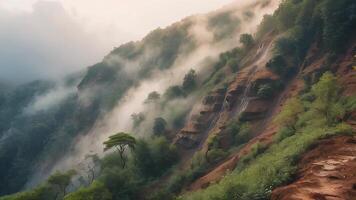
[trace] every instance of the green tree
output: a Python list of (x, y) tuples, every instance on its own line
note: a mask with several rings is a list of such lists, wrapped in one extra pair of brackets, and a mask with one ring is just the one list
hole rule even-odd
[(157, 136), (164, 134), (166, 130), (167, 123), (165, 119), (160, 117), (159, 118), (155, 118), (153, 128), (153, 134)]
[(251, 34), (242, 34), (240, 37), (240, 41), (243, 45), (245, 49), (247, 49), (251, 47), (254, 43), (254, 40)]
[(150, 93), (149, 94), (147, 98), (144, 103), (152, 103), (158, 101), (160, 98), (160, 94), (158, 92), (154, 91)]
[(66, 194), (67, 187), (68, 187), (71, 182), (72, 177), (76, 174), (76, 171), (74, 170), (69, 170), (68, 172), (64, 173), (57, 172), (49, 177), (47, 181), (49, 185), (51, 185), (54, 189), (56, 191), (55, 200), (63, 198)]
[(112, 148), (115, 148), (118, 152), (120, 156), (122, 163), (122, 168), (125, 168), (126, 164), (126, 161), (125, 152), (127, 148), (134, 149), (136, 144), (136, 139), (129, 134), (122, 132), (120, 132), (116, 134), (109, 137), (109, 140), (108, 140), (103, 143), (105, 146), (104, 151), (106, 151)]
[(180, 97), (184, 97), (185, 95), (185, 94), (181, 87), (177, 85), (173, 86), (172, 86), (168, 88), (165, 92), (164, 96), (168, 99), (172, 99)]
[(196, 74), (195, 70), (192, 69), (185, 75), (182, 86), (183, 90), (189, 92), (193, 90), (196, 86), (197, 85), (196, 80), (197, 75)]

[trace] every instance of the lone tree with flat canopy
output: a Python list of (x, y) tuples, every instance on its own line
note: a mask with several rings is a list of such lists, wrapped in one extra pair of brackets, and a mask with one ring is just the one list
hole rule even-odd
[(110, 149), (115, 148), (118, 152), (122, 161), (122, 168), (125, 168), (126, 164), (126, 158), (124, 153), (127, 148), (134, 149), (136, 144), (136, 139), (128, 133), (120, 132), (114, 135), (110, 136), (109, 135), (109, 140), (108, 140), (103, 143), (105, 146), (104, 151), (106, 151)]

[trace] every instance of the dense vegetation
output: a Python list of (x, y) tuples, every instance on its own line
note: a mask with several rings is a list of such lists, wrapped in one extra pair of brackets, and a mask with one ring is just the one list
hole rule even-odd
[(325, 73), (317, 84), (313, 85), (312, 90), (304, 95), (313, 96), (312, 100), (291, 99), (276, 119), (282, 126), (277, 137), (274, 144), (247, 165), (243, 167), (239, 167), (220, 182), (204, 190), (180, 197), (180, 199), (219, 199), (223, 200), (232, 199), (263, 199), (268, 198), (273, 188), (291, 180), (296, 169), (296, 164), (298, 157), (310, 147), (316, 140), (338, 134), (352, 134), (352, 129), (339, 118), (356, 109), (356, 99), (340, 97), (340, 88), (335, 77), (330, 73)]
[[(2, 200), (116, 200), (145, 198), (150, 199), (212, 199), (216, 200), (245, 199), (267, 199), (273, 188), (292, 180), (298, 158), (304, 152), (317, 140), (339, 134), (351, 134), (351, 128), (344, 123), (350, 111), (356, 110), (356, 99), (341, 96), (342, 88), (337, 84), (337, 79), (329, 70), (330, 64), (338, 55), (342, 53), (356, 30), (356, 3), (352, 0), (284, 0), (274, 14), (265, 16), (255, 35), (242, 34), (240, 40), (241, 46), (220, 54), (204, 81), (194, 69), (189, 70), (179, 84), (168, 87), (162, 94), (152, 91), (143, 102), (150, 109), (146, 112), (131, 114), (133, 130), (145, 134), (144, 140), (125, 133), (115, 134), (108, 139), (102, 147), (109, 151), (101, 160), (95, 155), (88, 156), (89, 163), (84, 163), (84, 170), (78, 171), (58, 172), (49, 177), (45, 183), (31, 190), (0, 198)], [(44, 94), (56, 87), (54, 82), (38, 81), (8, 89), (0, 88), (0, 195), (16, 192), (22, 188), (39, 163), (44, 160), (49, 162), (60, 158), (69, 148), (73, 139), (90, 128), (99, 117), (112, 109), (129, 88), (152, 76), (154, 72), (167, 70), (173, 66), (180, 52), (189, 55), (197, 44), (187, 31), (193, 25), (191, 20), (184, 20), (165, 29), (158, 29), (152, 32), (141, 41), (129, 43), (116, 48), (101, 62), (89, 68), (83, 79), (66, 80), (67, 87), (78, 87), (78, 92), (69, 95), (58, 105), (50, 109), (30, 114), (24, 112), (25, 108), (33, 102), (35, 98)], [(220, 182), (198, 192), (180, 195), (184, 188), (208, 171), (232, 152), (237, 151), (253, 137), (250, 132), (249, 124), (240, 121), (239, 116), (231, 119), (220, 135), (215, 135), (208, 138), (208, 149), (204, 152), (197, 152), (192, 159), (189, 168), (182, 172), (174, 167), (179, 160), (178, 152), (175, 146), (170, 143), (170, 135), (183, 126), (192, 104), (186, 99), (205, 94), (218, 86), (226, 86), (230, 77), (239, 72), (241, 61), (261, 38), (270, 33), (279, 36), (275, 42), (272, 59), (265, 65), (269, 70), (280, 77), (279, 81), (257, 84), (252, 88), (257, 98), (270, 99), (297, 73), (311, 45), (316, 45), (324, 54), (328, 55), (328, 62), (312, 77), (304, 76), (306, 87), (302, 94), (289, 100), (282, 111), (274, 120), (280, 127), (272, 145), (268, 147), (261, 144), (255, 144), (250, 153), (242, 158), (238, 166)], [(229, 12), (216, 12), (207, 21), (216, 42), (233, 36), (242, 19)], [(221, 145), (221, 137), (230, 138), (228, 147)], [(168, 177), (165, 185), (159, 185), (159, 179)], [(245, 16), (249, 18), (254, 14), (246, 12)]]

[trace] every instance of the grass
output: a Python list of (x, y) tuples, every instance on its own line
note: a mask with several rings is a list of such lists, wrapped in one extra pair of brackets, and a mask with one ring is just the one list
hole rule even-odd
[(296, 162), (301, 155), (312, 146), (312, 144), (319, 139), (339, 134), (351, 133), (351, 130), (349, 126), (344, 124), (339, 124), (334, 127), (320, 128), (309, 126), (294, 135), (287, 138), (278, 143), (273, 145), (263, 154), (257, 157), (251, 164), (240, 171), (236, 170), (226, 176), (217, 184), (211, 186), (204, 190), (188, 194), (177, 199), (194, 200), (224, 200), (239, 199), (243, 200), (252, 199), (263, 199), (268, 198), (273, 188), (290, 181), (296, 171)]

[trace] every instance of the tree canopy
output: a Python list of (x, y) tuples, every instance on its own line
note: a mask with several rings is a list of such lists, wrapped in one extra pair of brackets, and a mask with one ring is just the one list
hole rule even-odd
[(136, 144), (136, 139), (128, 133), (120, 132), (114, 135), (110, 136), (109, 135), (109, 140), (108, 140), (103, 143), (105, 146), (104, 151), (114, 148), (118, 151), (122, 162), (122, 168), (125, 168), (126, 163), (126, 159), (124, 155), (125, 151), (127, 148), (134, 149)]

